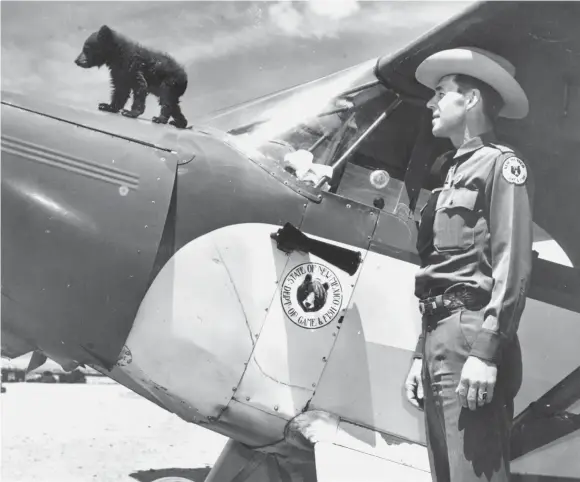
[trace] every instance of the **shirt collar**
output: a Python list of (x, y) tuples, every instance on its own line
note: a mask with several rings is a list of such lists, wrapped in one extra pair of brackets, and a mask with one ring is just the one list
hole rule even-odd
[(470, 139), (457, 149), (453, 157), (455, 159), (465, 155), (473, 152), (479, 149), (488, 143), (496, 140), (493, 132), (488, 132), (478, 136), (474, 137)]

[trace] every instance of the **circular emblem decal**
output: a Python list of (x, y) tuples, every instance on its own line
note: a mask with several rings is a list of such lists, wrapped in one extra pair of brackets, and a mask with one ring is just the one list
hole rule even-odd
[(527, 178), (527, 169), (525, 163), (517, 157), (510, 157), (504, 161), (502, 169), (502, 173), (507, 182), (518, 185), (523, 185)]
[(326, 326), (334, 320), (339, 313), (342, 305), (343, 297), (342, 288), (336, 275), (326, 266), (316, 263), (303, 263), (290, 271), (284, 280), (281, 289), (281, 300), (283, 309), (292, 322), (303, 328), (316, 329)]

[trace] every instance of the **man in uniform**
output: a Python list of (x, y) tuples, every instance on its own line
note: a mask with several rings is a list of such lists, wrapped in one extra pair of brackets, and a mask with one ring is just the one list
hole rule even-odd
[(514, 77), (515, 69), (507, 60), (492, 53), (477, 48), (457, 48), (436, 53), (425, 60), (416, 71), (417, 80), (436, 92), (426, 106), (432, 110), (432, 131), (435, 137), (448, 137), (456, 148), (438, 160), (442, 167), (442, 187), (435, 189), (422, 213), (417, 245), (422, 265), (416, 276), (416, 293), (423, 318), (423, 329), (406, 383), (407, 395), (411, 403), (424, 410), (432, 479), (438, 482), (509, 481), (509, 448), (514, 398), (521, 386), (521, 352), (516, 334), (529, 287), (532, 263), (532, 179), (527, 165), (513, 149), (495, 142), (493, 124), (497, 116), (519, 119), (528, 115), (527, 96)]

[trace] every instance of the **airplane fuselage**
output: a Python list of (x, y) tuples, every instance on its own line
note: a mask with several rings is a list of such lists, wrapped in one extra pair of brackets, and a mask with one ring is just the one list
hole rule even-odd
[[(288, 423), (304, 411), (323, 410), (341, 419), (401, 439), (424, 444), (423, 416), (405, 400), (403, 385), (421, 323), (413, 288), (417, 266), (415, 222), (406, 210), (393, 213), (350, 198), (300, 183), (280, 166), (260, 154), (249, 155), (228, 136), (213, 129), (178, 130), (103, 113), (89, 113), (57, 106), (27, 107), (23, 99), (5, 99), (2, 105), (3, 341), (11, 357), (37, 349), (67, 367), (88, 364), (187, 421), (197, 423), (252, 447), (270, 447), (275, 451), (285, 451)], [(516, 402), (519, 411), (577, 367), (574, 341), (580, 337), (579, 314), (566, 303), (552, 305), (532, 292), (520, 329), (525, 363), (535, 379), (527, 378)], [(352, 275), (311, 251), (283, 250), (273, 236), (288, 222), (312, 239), (359, 253), (361, 262)], [(315, 310), (309, 309), (299, 293), (309, 289), (307, 275), (326, 290)], [(538, 332), (544, 320), (556, 318), (567, 336)], [(548, 357), (539, 354), (553, 343)]]

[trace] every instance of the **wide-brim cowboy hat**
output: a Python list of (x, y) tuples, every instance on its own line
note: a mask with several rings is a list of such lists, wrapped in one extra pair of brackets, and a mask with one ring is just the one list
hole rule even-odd
[(519, 119), (524, 118), (529, 112), (529, 103), (526, 94), (515, 78), (515, 67), (506, 59), (488, 51), (472, 47), (461, 47), (448, 50), (441, 51), (430, 56), (421, 63), (415, 72), (416, 79), (422, 84), (434, 90), (441, 78), (453, 74), (463, 74), (477, 78), (494, 88), (503, 99), (504, 105), (498, 115), (506, 118)]

